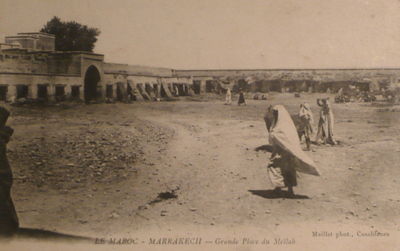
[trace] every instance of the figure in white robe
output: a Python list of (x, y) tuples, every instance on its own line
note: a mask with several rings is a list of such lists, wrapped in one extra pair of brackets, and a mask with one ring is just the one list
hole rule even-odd
[(230, 105), (232, 101), (231, 92), (230, 88), (227, 88), (225, 100), (225, 104), (228, 105)]
[(301, 149), (300, 142), (296, 128), (291, 117), (285, 108), (281, 105), (277, 105), (269, 108), (264, 118), (269, 134), (269, 142), (272, 146), (273, 150), (268, 167), (268, 174), (271, 182), (277, 191), (286, 186), (290, 195), (293, 195), (293, 187), (297, 185), (297, 178), (296, 171), (312, 175), (320, 176), (318, 170), (312, 159)]

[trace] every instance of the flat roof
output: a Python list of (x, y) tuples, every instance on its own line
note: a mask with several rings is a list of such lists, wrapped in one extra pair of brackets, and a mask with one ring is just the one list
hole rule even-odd
[(12, 36), (7, 36), (4, 38), (9, 39), (7, 38), (15, 39), (13, 38), (19, 39), (23, 38), (34, 39), (38, 39), (38, 38), (33, 36), (25, 35), (17, 36), (19, 35), (16, 35)]
[(46, 36), (55, 37), (55, 35), (53, 34), (41, 32), (19, 32), (21, 33), (17, 33), (17, 35), (39, 35)]
[(18, 33), (17, 35), (5, 36), (6, 40), (7, 38), (12, 39), (16, 39), (27, 38), (38, 39), (38, 36), (41, 37), (55, 38), (55, 35), (46, 33), (36, 32), (38, 33)]

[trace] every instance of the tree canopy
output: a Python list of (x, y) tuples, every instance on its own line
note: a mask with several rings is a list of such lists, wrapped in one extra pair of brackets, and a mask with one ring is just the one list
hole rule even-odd
[(100, 35), (100, 30), (96, 28), (89, 27), (81, 24), (74, 21), (64, 22), (59, 18), (55, 16), (49, 21), (43, 27), (39, 32), (44, 32), (55, 35), (55, 49), (59, 51), (86, 51), (93, 52), (94, 47), (97, 40), (97, 36)]

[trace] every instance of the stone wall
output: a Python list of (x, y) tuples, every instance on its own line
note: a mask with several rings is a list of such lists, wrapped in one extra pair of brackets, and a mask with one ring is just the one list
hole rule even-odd
[[(4, 86), (6, 93), (6, 101), (13, 101), (18, 98), (36, 99), (39, 98), (38, 94), (38, 90), (45, 88), (47, 93), (46, 99), (50, 101), (56, 100), (56, 88), (63, 88), (64, 92), (65, 98), (71, 98), (71, 94), (72, 88), (79, 88), (79, 93), (77, 99), (83, 99), (83, 84), (82, 79), (78, 76), (65, 76), (43, 75), (38, 74), (34, 75), (30, 74), (0, 74), (0, 86)], [(18, 89), (22, 86), (26, 87), (27, 91), (26, 96), (22, 97), (18, 97)]]
[(21, 73), (46, 74), (48, 74), (48, 54), (44, 53), (25, 53), (21, 50), (9, 50), (6, 52), (0, 52), (0, 73), (6, 72)]

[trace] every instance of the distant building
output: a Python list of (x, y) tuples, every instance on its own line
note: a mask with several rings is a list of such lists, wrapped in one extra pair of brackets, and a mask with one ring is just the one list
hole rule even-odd
[(138, 99), (156, 99), (170, 95), (174, 84), (182, 90), (181, 95), (188, 95), (192, 81), (190, 77), (176, 77), (172, 69), (108, 63), (104, 62), (104, 55), (89, 52), (75, 51), (55, 51), (55, 39), (54, 35), (38, 32), (19, 33), (15, 36), (7, 36), (4, 43), (0, 43), (0, 101), (12, 101), (20, 99), (38, 99), (52, 101), (71, 99), (86, 101), (123, 100), (136, 95)]

